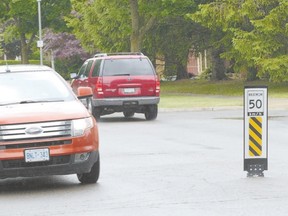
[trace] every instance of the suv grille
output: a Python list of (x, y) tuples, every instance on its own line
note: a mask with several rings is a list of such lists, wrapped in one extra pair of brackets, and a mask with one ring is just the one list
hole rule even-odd
[(35, 162), (27, 163), (23, 160), (4, 160), (2, 161), (2, 165), (4, 169), (17, 168), (31, 167), (46, 166), (53, 165), (68, 164), (70, 161), (70, 155), (65, 155), (67, 156), (59, 156), (51, 157), (49, 161), (39, 162)]
[(6, 125), (0, 126), (0, 141), (7, 141), (29, 139), (41, 138), (45, 138), (50, 137), (48, 138), (57, 137), (64, 137), (71, 136), (71, 121), (57, 121), (53, 122), (44, 122), (38, 123), (24, 124), (10, 125)]
[(53, 146), (64, 145), (73, 143), (72, 142), (72, 140), (58, 140), (60, 141), (56, 141), (40, 142), (26, 143), (16, 144), (2, 145), (0, 146), (0, 150), (6, 149), (10, 149), (27, 148), (44, 147)]

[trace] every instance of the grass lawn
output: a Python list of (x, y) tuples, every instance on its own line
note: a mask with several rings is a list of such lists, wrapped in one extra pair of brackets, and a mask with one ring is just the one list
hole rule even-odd
[(161, 108), (184, 108), (207, 107), (232, 106), (243, 106), (243, 92), (245, 86), (268, 86), (268, 94), (269, 98), (273, 98), (288, 99), (288, 83), (271, 83), (267, 81), (263, 81), (247, 82), (231, 80), (225, 81), (220, 81), (216, 82), (199, 80), (182, 80), (178, 81), (161, 82), (161, 98), (159, 106)]
[(244, 103), (243, 102), (241, 97), (228, 97), (230, 96), (224, 97), (218, 96), (196, 95), (170, 95), (162, 94), (159, 106), (161, 108), (180, 108), (185, 109), (201, 107), (213, 107), (234, 106), (240, 106)]

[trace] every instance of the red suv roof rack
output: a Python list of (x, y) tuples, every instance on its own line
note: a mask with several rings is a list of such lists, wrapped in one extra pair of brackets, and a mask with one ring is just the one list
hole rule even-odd
[(96, 57), (102, 57), (116, 55), (139, 55), (144, 56), (144, 54), (140, 52), (118, 52), (114, 53), (98, 53), (93, 56)]

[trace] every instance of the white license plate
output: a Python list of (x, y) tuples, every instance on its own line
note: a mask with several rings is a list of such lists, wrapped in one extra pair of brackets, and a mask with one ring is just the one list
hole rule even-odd
[(48, 161), (50, 160), (50, 156), (49, 149), (47, 148), (43, 149), (34, 149), (24, 150), (25, 162), (37, 162)]
[(135, 88), (124, 88), (124, 93), (134, 93), (135, 92)]

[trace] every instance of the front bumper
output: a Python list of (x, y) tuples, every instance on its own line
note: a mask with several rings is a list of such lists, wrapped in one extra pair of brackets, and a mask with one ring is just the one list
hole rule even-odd
[(88, 159), (82, 162), (75, 162), (75, 154), (71, 155), (52, 157), (49, 162), (31, 163), (27, 163), (23, 160), (4, 160), (0, 161), (0, 178), (3, 179), (5, 178), (24, 177), (47, 176), (52, 175), (60, 175), (77, 174), (88, 173), (91, 169), (95, 162), (99, 160), (99, 151), (92, 151), (89, 156)]
[(137, 102), (138, 105), (145, 105), (158, 104), (160, 100), (160, 97), (121, 97), (117, 98), (105, 98), (101, 99), (97, 98), (98, 99), (93, 98), (93, 105), (94, 107), (98, 107), (119, 106), (123, 106), (124, 103), (134, 101), (132, 102)]

